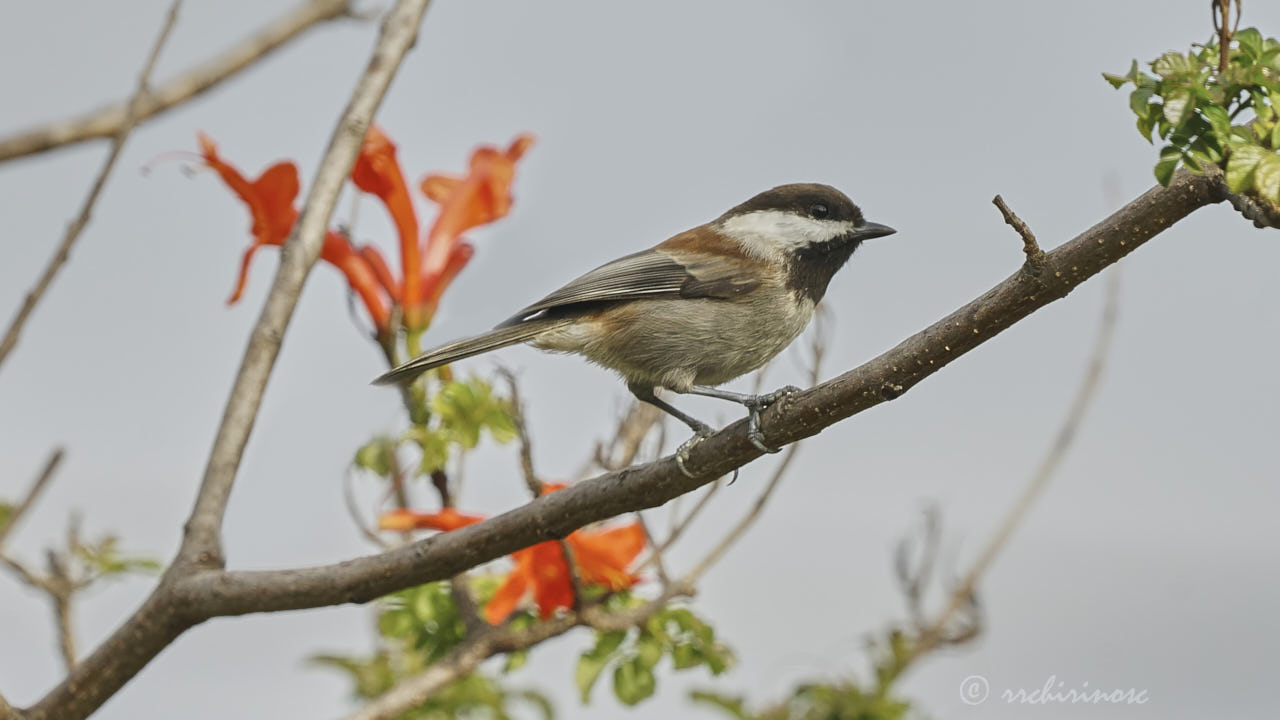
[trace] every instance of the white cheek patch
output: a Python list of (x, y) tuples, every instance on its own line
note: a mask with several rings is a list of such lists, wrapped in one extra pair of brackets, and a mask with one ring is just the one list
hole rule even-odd
[(777, 259), (786, 252), (806, 246), (828, 242), (853, 230), (855, 225), (850, 221), (816, 219), (778, 210), (762, 210), (735, 216), (721, 222), (718, 228), (723, 234), (738, 242), (751, 253), (765, 259)]

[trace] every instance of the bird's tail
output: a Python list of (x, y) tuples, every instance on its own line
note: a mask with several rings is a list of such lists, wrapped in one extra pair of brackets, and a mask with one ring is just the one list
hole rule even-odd
[(480, 335), (458, 340), (434, 349), (404, 363), (373, 380), (374, 385), (383, 385), (407, 383), (428, 370), (470, 357), (511, 345), (527, 341), (545, 332), (570, 323), (569, 318), (531, 320), (513, 326), (499, 327)]

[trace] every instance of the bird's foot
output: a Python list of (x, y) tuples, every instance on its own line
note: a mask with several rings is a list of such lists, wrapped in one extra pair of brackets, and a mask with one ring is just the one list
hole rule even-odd
[(760, 428), (760, 416), (763, 411), (780, 400), (800, 391), (800, 388), (791, 385), (787, 385), (772, 392), (758, 395), (751, 396), (743, 402), (749, 411), (748, 428), (748, 439), (755, 447), (763, 452), (771, 454), (780, 452), (781, 448), (775, 448), (768, 445), (764, 442), (763, 434)]
[(682, 474), (692, 479), (698, 477), (687, 469), (686, 464), (690, 450), (715, 432), (710, 426), (701, 423), (692, 427), (695, 434), (678, 447), (675, 454), (676, 463)]

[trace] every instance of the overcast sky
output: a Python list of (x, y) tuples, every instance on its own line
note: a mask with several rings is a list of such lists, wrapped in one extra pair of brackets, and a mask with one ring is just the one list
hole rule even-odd
[[(1047, 2), (548, 2), (436, 0), (376, 120), (396, 139), (408, 177), (463, 168), (470, 148), (532, 130), (540, 140), (519, 168), (516, 211), (500, 224), (473, 233), (479, 253), (447, 297), (429, 339), (442, 341), (489, 326), (584, 270), (707, 220), (756, 192), (787, 181), (831, 182), (899, 234), (867, 245), (832, 283), (826, 302), (837, 318), (827, 377), (859, 364), (986, 290), (1018, 268), (1021, 244), (989, 202), (998, 191), (1050, 247), (1068, 239), (1108, 213), (1106, 177), (1129, 199), (1151, 186), (1155, 150), (1136, 135), (1127, 101), (1099, 76), (1209, 37), (1207, 3), (1158, 0)], [(1120, 324), (1099, 399), (1059, 475), (981, 587), (989, 628), (977, 644), (925, 661), (900, 689), (936, 718), (1080, 718), (1252, 717), (1271, 709), (1280, 604), (1277, 442), (1280, 234), (1256, 230), (1224, 205), (1199, 211), (1124, 261)], [(247, 214), (210, 172), (188, 177), (176, 161), (138, 172), (157, 153), (195, 149), (195, 131), (206, 130), (247, 173), (292, 157), (307, 184), (376, 35), (376, 24), (342, 23), (321, 28), (216, 91), (140, 128), (133, 136), (81, 242), (0, 373), (0, 497), (15, 497), (58, 443), (68, 446), (68, 461), (11, 548), (30, 560), (59, 535), (70, 509), (83, 510), (90, 532), (120, 531), (129, 547), (168, 558), (176, 547), (232, 379), (277, 260), (274, 249), (259, 253), (243, 303), (225, 307), (247, 236)], [(574, 698), (571, 661), (589, 642), (581, 633), (545, 645), (512, 681), (549, 690), (564, 718), (659, 717), (687, 711), (686, 689), (710, 686), (760, 702), (779, 698), (797, 682), (862, 670), (864, 639), (904, 613), (891, 574), (891, 549), (931, 500), (945, 511), (948, 544), (965, 563), (986, 539), (1039, 460), (1076, 390), (1098, 321), (1104, 283), (1095, 280), (974, 351), (904, 396), (812, 438), (761, 522), (708, 577), (694, 605), (739, 653), (740, 665), (714, 683), (700, 671), (660, 679), (658, 698), (629, 713), (602, 686), (585, 709)], [(347, 319), (345, 286), (333, 269), (318, 265), (299, 304), (226, 516), (226, 545), (233, 568), (269, 568), (331, 562), (369, 552), (342, 510), (341, 473), (358, 444), (403, 422), (395, 394), (366, 385), (385, 365)], [(370, 609), (352, 607), (212, 621), (185, 634), (100, 711), (103, 719), (332, 717), (349, 708), (346, 678), (303, 664), (308, 653), (365, 651), (371, 643)], [(164, 0), (118, 3), (12, 2), (0, 27), (0, 135), (127, 95), (168, 3)], [(107, 148), (100, 142), (0, 165), (0, 215), (4, 222), (0, 314), (7, 322), (76, 210)], [(578, 361), (521, 348), (466, 363), (484, 373), (499, 359), (521, 373), (543, 473), (568, 478), (628, 397), (614, 376)], [(62, 676), (48, 612), (42, 597), (0, 577), (0, 692), (17, 705), (32, 703)], [(155, 75), (163, 79), (238, 40), (290, 2), (187, 2)], [(465, 507), (493, 513), (523, 501), (513, 449), (485, 446), (469, 460)], [(1007, 706), (998, 691), (1042, 686), (1051, 675), (1073, 687), (1146, 689), (1146, 706)], [(751, 503), (773, 459), (748, 467), (671, 560), (690, 564)], [(92, 593), (76, 618), (85, 652), (139, 604), (150, 583), (133, 579)], [(392, 249), (393, 231), (374, 202), (363, 202), (358, 235)], [(1245, 24), (1280, 33), (1280, 5), (1246, 1)], [(987, 677), (993, 697), (976, 708), (961, 703), (958, 685), (971, 674)], [(777, 362), (768, 383), (801, 382), (798, 353)], [(727, 422), (734, 412), (712, 400), (682, 405)]]

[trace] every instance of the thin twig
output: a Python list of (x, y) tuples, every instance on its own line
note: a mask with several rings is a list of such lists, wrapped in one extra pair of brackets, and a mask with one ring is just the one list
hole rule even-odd
[(0, 528), (0, 547), (2, 547), (5, 540), (12, 531), (16, 527), (23, 516), (32, 506), (54, 475), (65, 454), (64, 447), (57, 447), (51, 454), (44, 466), (28, 490), (10, 512), (6, 521)]
[(392, 546), (380, 537), (371, 525), (366, 524), (361, 515), (360, 509), (354, 494), (353, 481), (354, 474), (349, 470), (344, 473), (343, 488), (344, 505), (353, 524), (364, 538), (383, 550), (388, 549)]
[(534, 498), (541, 496), (544, 491), (544, 487), (536, 472), (532, 457), (532, 445), (525, 418), (523, 404), (515, 374), (505, 367), (500, 367), (498, 371), (507, 382), (510, 396), (512, 421), (516, 428), (519, 444), (519, 456), (521, 473), (527, 487)]
[[(356, 16), (351, 12), (349, 0), (307, 0), (224, 52), (207, 60), (147, 93), (133, 113), (133, 123), (140, 123), (195, 98), (242, 71), (317, 25), (334, 19)], [(119, 102), (73, 118), (56, 121), (0, 139), (0, 162), (47, 151), (90, 140), (115, 136), (126, 124), (129, 103)]]
[(1120, 291), (1120, 275), (1118, 266), (1107, 277), (1105, 302), (1092, 353), (1083, 378), (1070, 408), (1049, 449), (1032, 477), (978, 557), (952, 591), (945, 609), (921, 635), (917, 655), (927, 652), (943, 638), (952, 619), (966, 607), (973, 604), (976, 585), (1026, 516), (1067, 454), (1097, 392), (1109, 356), (1118, 314)]
[(1006, 223), (1013, 227), (1023, 240), (1026, 259), (1024, 267), (1030, 274), (1038, 276), (1043, 271), (1046, 260), (1045, 254), (1040, 248), (1034, 235), (1026, 223), (1019, 218), (1007, 205), (1000, 195), (996, 195), (992, 200), (1002, 214)]
[(662, 585), (666, 586), (670, 584), (670, 578), (667, 571), (661, 549), (657, 545), (654, 537), (642, 512), (636, 512), (635, 517), (644, 534), (646, 547), (651, 548), (651, 555), (646, 559), (645, 564), (652, 562)]
[(699, 498), (686, 516), (675, 524), (671, 531), (660, 545), (654, 546), (649, 556), (637, 566), (637, 572), (657, 562), (657, 558), (669, 550), (690, 526), (720, 488), (725, 484), (722, 478), (717, 478)]
[(170, 8), (164, 24), (139, 75), (136, 89), (124, 112), (122, 120), (114, 135), (110, 150), (77, 216), (68, 227), (61, 242), (33, 288), (28, 292), (0, 343), (0, 364), (2, 364), (17, 343), (22, 330), (29, 317), (59, 271), (69, 258), (71, 249), (90, 219), (92, 210), (135, 124), (137, 110), (147, 96), (150, 77), (160, 53), (164, 46), (176, 21), (181, 0), (175, 0)]

